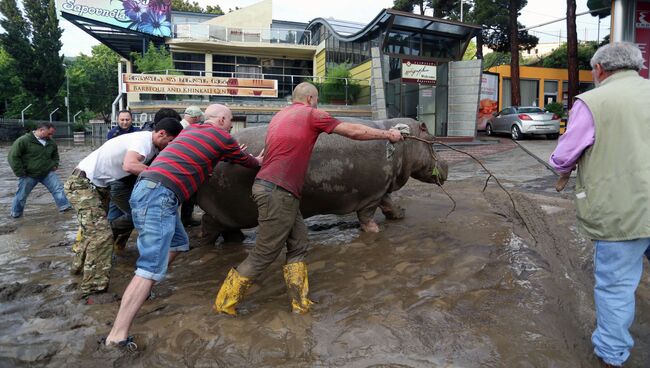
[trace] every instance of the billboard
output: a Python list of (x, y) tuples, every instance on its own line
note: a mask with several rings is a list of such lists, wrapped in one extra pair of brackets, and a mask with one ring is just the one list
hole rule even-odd
[(171, 0), (57, 0), (58, 8), (59, 12), (70, 14), (111, 25), (160, 37), (171, 37), (172, 33), (171, 16)]
[(436, 67), (437, 63), (435, 62), (418, 60), (412, 60), (402, 59), (402, 83), (416, 83), (421, 84), (436, 85), (437, 80)]
[(481, 78), (481, 82), (479, 102), (477, 117), (477, 130), (485, 130), (487, 121), (493, 116), (493, 113), (498, 111), (499, 83), (499, 75), (486, 72), (483, 72)]
[(250, 97), (266, 97), (277, 98), (278, 93), (277, 80), (270, 80), (242, 78), (201, 77), (197, 76), (171, 75), (137, 74), (124, 73), (122, 79), (123, 93), (171, 94), (194, 95), (212, 95), (227, 96)]
[(644, 69), (640, 70), (640, 75), (645, 78), (649, 78), (650, 50), (650, 3), (647, 2), (637, 1), (635, 19), (635, 42), (642, 52), (644, 61)]

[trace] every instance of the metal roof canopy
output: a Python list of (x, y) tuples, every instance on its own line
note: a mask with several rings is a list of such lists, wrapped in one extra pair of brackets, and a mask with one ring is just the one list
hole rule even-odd
[(141, 53), (146, 50), (147, 44), (151, 41), (157, 47), (165, 44), (164, 38), (151, 35), (119, 27), (71, 14), (65, 12), (61, 12), (62, 17), (81, 29), (97, 40), (128, 60), (130, 59), (130, 52), (136, 52)]
[(392, 9), (384, 9), (369, 23), (364, 27), (356, 32), (351, 32), (354, 28), (351, 23), (335, 19), (317, 18), (311, 21), (308, 29), (317, 23), (325, 24), (340, 40), (349, 42), (357, 40), (371, 33), (382, 26), (387, 26), (387, 32), (393, 29), (411, 32), (420, 32), (431, 33), (458, 39), (470, 39), (476, 35), (482, 28), (481, 26), (451, 21), (428, 16), (424, 16)]

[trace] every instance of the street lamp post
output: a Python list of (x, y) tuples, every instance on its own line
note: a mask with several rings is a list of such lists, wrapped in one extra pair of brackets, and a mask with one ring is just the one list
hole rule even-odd
[(25, 126), (24, 121), (24, 113), (28, 108), (32, 106), (31, 102), (29, 105), (24, 108), (21, 112), (21, 122), (23, 127)]
[(80, 114), (83, 111), (81, 110), (79, 111), (78, 112), (74, 114), (73, 119), (73, 124), (76, 125), (76, 116)]
[(52, 123), (52, 116), (55, 112), (59, 110), (58, 106), (57, 108), (50, 113), (49, 118), (49, 122)]
[(66, 86), (66, 91), (65, 104), (67, 112), (67, 122), (69, 125), (70, 121), (70, 101), (69, 96), (70, 98), (69, 87), (69, 80), (68, 67), (64, 62), (63, 67), (65, 68)]
[(460, 3), (460, 22), (463, 22), (463, 0), (461, 0)]

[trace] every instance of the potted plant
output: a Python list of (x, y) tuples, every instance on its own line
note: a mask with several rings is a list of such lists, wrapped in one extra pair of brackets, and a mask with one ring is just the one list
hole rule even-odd
[(76, 122), (73, 126), (73, 141), (76, 142), (83, 142), (85, 138), (86, 126), (83, 122)]
[(321, 99), (324, 103), (335, 104), (343, 104), (354, 103), (360, 92), (360, 86), (355, 82), (350, 79), (350, 72), (346, 64), (340, 64), (333, 67), (328, 70), (327, 76), (321, 86)]

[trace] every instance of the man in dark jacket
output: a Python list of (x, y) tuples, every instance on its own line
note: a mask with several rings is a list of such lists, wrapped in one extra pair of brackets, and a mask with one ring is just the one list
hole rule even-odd
[(129, 110), (121, 110), (118, 115), (118, 125), (110, 130), (107, 134), (107, 140), (109, 140), (120, 135), (140, 131), (138, 128), (133, 126), (132, 115)]
[(19, 179), (17, 192), (12, 204), (11, 215), (14, 219), (22, 216), (26, 201), (29, 194), (38, 183), (43, 184), (51, 193), (60, 212), (62, 212), (72, 208), (64, 193), (62, 184), (55, 172), (59, 164), (59, 157), (57, 145), (51, 138), (54, 134), (55, 128), (51, 123), (46, 122), (38, 125), (37, 129), (22, 136), (13, 143), (8, 156), (9, 165), (14, 173)]

